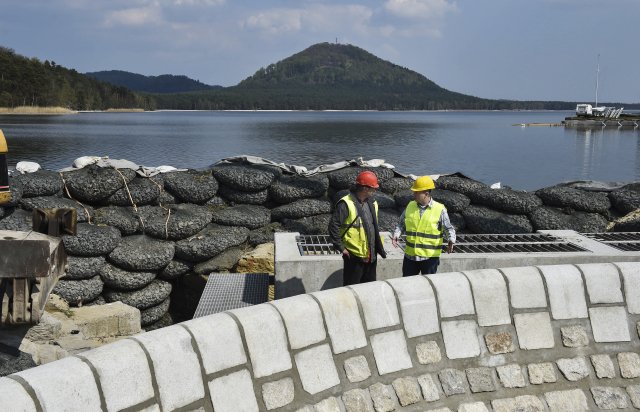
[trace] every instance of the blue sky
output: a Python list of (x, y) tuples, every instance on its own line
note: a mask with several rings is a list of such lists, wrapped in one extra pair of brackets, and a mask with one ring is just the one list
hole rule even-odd
[(182, 74), (209, 84), (234, 85), (259, 69), (320, 42), (337, 42), (356, 45), (382, 58), (420, 73), (449, 90), (482, 97), (527, 100), (563, 100), (593, 102), (595, 96), (596, 62), (600, 54), (599, 102), (640, 102), (640, 54), (637, 47), (640, 42), (640, 0), (347, 0), (343, 1), (279, 0), (0, 0), (0, 44), (26, 56), (50, 61), (82, 72), (117, 69), (148, 75)]

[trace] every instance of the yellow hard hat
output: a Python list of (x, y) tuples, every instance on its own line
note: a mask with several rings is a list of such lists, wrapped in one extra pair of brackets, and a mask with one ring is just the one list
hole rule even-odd
[(416, 179), (411, 188), (412, 191), (417, 192), (435, 189), (435, 185), (433, 179), (429, 176), (421, 176)]

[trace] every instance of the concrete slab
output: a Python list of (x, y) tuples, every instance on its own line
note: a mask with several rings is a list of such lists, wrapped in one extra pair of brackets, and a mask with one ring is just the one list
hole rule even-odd
[(105, 346), (86, 352), (80, 355), (93, 365), (99, 377), (108, 411), (117, 411), (131, 407), (154, 397), (152, 378), (146, 355), (138, 343), (131, 340), (122, 340), (105, 347)]
[(537, 268), (529, 266), (530, 267), (516, 267), (499, 269), (507, 277), (512, 307), (517, 309), (538, 308), (547, 308), (547, 300), (541, 275)]
[(0, 399), (2, 399), (3, 404), (3, 408), (9, 411), (36, 412), (37, 410), (35, 404), (29, 395), (20, 384), (13, 380), (5, 377), (0, 377)]
[(615, 303), (619, 303), (623, 302), (620, 277), (617, 267), (612, 264), (604, 263), (600, 264), (577, 264), (578, 267), (584, 276), (591, 304)]
[(551, 322), (548, 312), (541, 312), (537, 313), (526, 313), (513, 315), (520, 348), (525, 350), (529, 350), (549, 348), (553, 348), (555, 344)]
[(594, 340), (599, 343), (608, 342), (628, 342), (631, 340), (626, 311), (624, 307), (620, 306), (618, 307), (604, 307), (590, 308), (589, 311)]
[(442, 318), (456, 317), (462, 315), (471, 315), (475, 314), (474, 304), (468, 280), (462, 273), (443, 273), (441, 274), (435, 274), (426, 276), (432, 283), (436, 291), (440, 310), (440, 314)]
[[(193, 348), (191, 336), (182, 326), (174, 325), (142, 334), (135, 337), (147, 350), (153, 363), (155, 376), (157, 382), (161, 402), (163, 410), (173, 410), (190, 404), (204, 397), (204, 387), (198, 358)], [(175, 384), (180, 381), (180, 385)]]
[(588, 317), (584, 288), (581, 274), (577, 267), (570, 265), (556, 265), (552, 266), (538, 266), (547, 284), (547, 287), (551, 309), (551, 314), (554, 319), (563, 319), (584, 318)]
[(485, 269), (481, 270), (463, 272), (471, 284), (477, 314), (478, 324), (481, 326), (491, 326), (507, 324), (511, 324), (511, 319), (509, 309), (509, 304), (506, 283), (501, 273), (495, 269)]
[(44, 411), (56, 411), (75, 410), (79, 411), (92, 410), (101, 410), (100, 397), (97, 386), (89, 366), (78, 358), (71, 357), (20, 372), (16, 374), (24, 379), (34, 390)]
[(396, 292), (400, 305), (404, 327), (408, 337), (410, 338), (424, 335), (439, 332), (439, 322), (436, 299), (432, 288), (430, 284), (424, 276), (413, 276), (411, 277), (392, 279), (387, 281)]
[(468, 358), (480, 355), (480, 347), (476, 322), (471, 320), (461, 320), (459, 321), (443, 321), (441, 326), (444, 343), (447, 356), (450, 359)]
[(300, 352), (295, 355), (295, 361), (302, 385), (305, 391), (313, 395), (320, 392), (340, 384), (340, 381), (330, 348), (328, 344), (323, 344)]
[(636, 264), (629, 262), (624, 262), (615, 264), (620, 270), (623, 277), (624, 291), (628, 312), (634, 314), (640, 314), (640, 267)]
[(313, 293), (320, 303), (324, 316), (334, 353), (337, 354), (366, 346), (367, 342), (358, 307), (355, 297), (352, 291), (346, 288), (331, 290)]
[(402, 330), (397, 330), (378, 334), (371, 337), (371, 345), (379, 374), (382, 375), (406, 369), (412, 368), (412, 363), (409, 355), (405, 338)]
[(182, 324), (185, 327), (192, 333), (201, 354), (204, 369), (207, 374), (215, 373), (219, 371), (246, 363), (247, 359), (244, 349), (239, 329), (234, 319), (226, 313), (219, 313), (190, 320)]
[(254, 377), (258, 378), (291, 369), (292, 365), (283, 322), (278, 312), (273, 306), (263, 304), (256, 306), (238, 309), (229, 312), (237, 317), (242, 326), (253, 369)]
[(395, 295), (390, 285), (384, 282), (371, 282), (351, 286), (361, 304), (367, 329), (371, 330), (398, 325), (399, 323), (399, 317)]
[(213, 380), (209, 383), (209, 386), (213, 407), (216, 412), (229, 412), (244, 411), (251, 412), (259, 410), (250, 374), (248, 370), (245, 369)]
[(270, 303), (279, 311), (283, 318), (285, 323), (291, 349), (300, 349), (319, 342), (326, 338), (326, 332), (324, 326), (320, 308), (317, 303), (311, 296), (305, 295), (298, 296), (285, 299), (276, 300)]

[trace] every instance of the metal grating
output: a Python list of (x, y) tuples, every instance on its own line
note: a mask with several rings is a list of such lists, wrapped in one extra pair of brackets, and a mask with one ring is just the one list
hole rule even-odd
[(211, 273), (209, 276), (196, 310), (194, 316), (194, 318), (238, 308), (264, 303), (268, 301), (269, 274), (263, 273), (240, 274), (232, 273)]
[(296, 236), (297, 245), (301, 256), (327, 255), (338, 254), (330, 240), (329, 235), (302, 235), (300, 236)]
[(610, 246), (619, 250), (629, 252), (640, 251), (640, 232), (610, 232), (606, 233), (583, 233), (584, 236), (599, 241), (605, 245)]
[[(584, 252), (588, 250), (569, 242), (563, 241), (549, 234), (534, 233), (536, 234), (458, 234), (454, 253), (551, 253), (574, 252)], [(295, 237), (301, 256), (328, 255), (339, 254), (335, 250), (327, 235), (304, 235)], [(404, 249), (404, 235), (399, 241)], [(444, 251), (447, 245), (442, 245)]]

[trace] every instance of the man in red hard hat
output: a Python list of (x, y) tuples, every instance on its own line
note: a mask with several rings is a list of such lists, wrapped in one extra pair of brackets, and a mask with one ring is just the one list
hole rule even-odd
[(379, 186), (377, 176), (372, 171), (363, 171), (356, 178), (355, 185), (348, 194), (341, 198), (337, 203), (332, 217), (329, 224), (329, 233), (335, 248), (342, 253), (344, 263), (343, 270), (343, 284), (347, 285), (375, 281), (376, 277), (377, 255), (386, 257), (378, 224), (378, 204), (372, 197)]
[(394, 247), (398, 248), (398, 240), (402, 232), (406, 232), (406, 244), (402, 270), (404, 276), (413, 276), (419, 273), (426, 274), (432, 274), (437, 272), (440, 257), (443, 247), (444, 232), (446, 233), (448, 241), (446, 249), (447, 253), (452, 253), (456, 239), (455, 229), (451, 223), (446, 209), (444, 205), (432, 199), (430, 191), (436, 188), (433, 179), (429, 176), (422, 176), (416, 179), (411, 189), (415, 200), (410, 201), (400, 217), (398, 225), (393, 234), (392, 243)]

